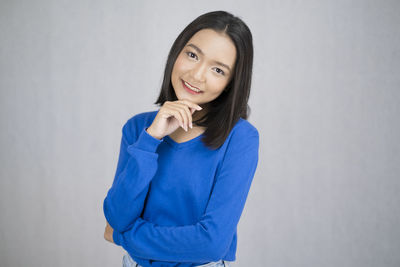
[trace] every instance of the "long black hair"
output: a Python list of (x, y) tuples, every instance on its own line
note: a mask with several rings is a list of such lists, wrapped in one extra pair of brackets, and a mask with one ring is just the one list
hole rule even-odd
[(193, 122), (194, 124), (207, 127), (203, 135), (202, 140), (209, 148), (214, 149), (218, 148), (224, 143), (232, 128), (240, 118), (247, 119), (250, 113), (250, 108), (248, 105), (248, 101), (250, 93), (253, 61), (253, 48), (252, 35), (247, 25), (239, 18), (225, 11), (213, 11), (202, 15), (198, 17), (193, 21), (182, 31), (174, 42), (168, 56), (165, 68), (163, 81), (160, 94), (155, 104), (162, 106), (165, 101), (174, 101), (178, 100), (171, 82), (171, 76), (174, 64), (181, 51), (194, 34), (203, 29), (212, 29), (219, 33), (223, 33), (230, 37), (234, 44), (236, 49), (236, 58), (233, 74), (230, 81), (221, 94), (215, 99), (207, 104), (207, 113), (202, 117)]

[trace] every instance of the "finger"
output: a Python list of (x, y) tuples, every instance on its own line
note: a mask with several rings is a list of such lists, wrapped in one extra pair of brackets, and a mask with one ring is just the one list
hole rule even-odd
[(179, 110), (172, 106), (168, 108), (170, 109), (169, 110), (170, 114), (174, 116), (178, 121), (181, 127), (184, 129), (184, 120), (181, 113), (180, 114)]
[(183, 107), (179, 107), (177, 108), (179, 113), (180, 113), (182, 117), (184, 122), (183, 121), (184, 130), (187, 131), (188, 129), (188, 119), (189, 121), (187, 114), (187, 113)]
[(175, 101), (182, 103), (186, 105), (191, 109), (189, 110), (188, 110), (190, 117), (190, 127), (193, 128), (192, 117), (193, 113), (198, 110), (202, 110), (203, 108), (197, 104), (190, 101), (186, 99), (182, 99), (184, 100)]
[(180, 114), (176, 114), (177, 110), (175, 107), (174, 109), (175, 103), (171, 101), (165, 101), (164, 105), (160, 108), (160, 110), (164, 116), (163, 117), (167, 119), (168, 118), (173, 117), (178, 121), (179, 125), (183, 128), (183, 119)]
[(175, 102), (175, 104), (179, 106), (180, 109), (183, 109), (183, 112), (186, 118), (186, 123), (187, 127), (193, 128), (192, 123), (192, 113), (189, 109), (188, 105), (184, 104), (186, 103), (179, 102)]
[(187, 131), (189, 126), (190, 126), (190, 120), (191, 115), (189, 113), (187, 105), (178, 102), (174, 102), (174, 106), (178, 109), (182, 116), (184, 120), (185, 131)]
[(193, 128), (193, 122), (192, 124), (193, 119), (192, 114), (193, 114), (195, 110), (192, 108), (188, 108), (187, 111), (189, 114), (189, 124), (190, 128)]
[(197, 104), (190, 101), (186, 99), (182, 99), (184, 100), (179, 100), (175, 102), (180, 102), (184, 103), (190, 107), (191, 107), (199, 111), (200, 110), (202, 110), (202, 107)]

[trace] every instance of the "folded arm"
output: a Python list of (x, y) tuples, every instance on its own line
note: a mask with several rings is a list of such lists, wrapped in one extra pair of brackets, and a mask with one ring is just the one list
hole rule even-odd
[(199, 262), (216, 261), (222, 258), (227, 252), (229, 248), (245, 204), (246, 200), (258, 162), (258, 155), (259, 139), (258, 132), (250, 136), (238, 133), (234, 138), (233, 144), (228, 148), (220, 168), (217, 173), (213, 190), (205, 212), (201, 218), (196, 224), (179, 226), (160, 226), (139, 217), (135, 220), (130, 229), (124, 232), (114, 232), (114, 241), (117, 245), (121, 245), (133, 255), (143, 258), (163, 261), (186, 262)]
[(155, 138), (148, 134), (144, 128), (130, 146), (128, 142), (132, 138), (129, 132), (127, 122), (123, 127), (119, 158), (116, 172), (113, 183), (107, 194), (103, 202), (103, 210), (106, 218), (111, 227), (116, 231), (122, 232), (131, 228), (132, 224), (141, 214), (150, 183), (156, 172), (158, 167), (157, 163), (158, 155), (156, 152), (157, 147), (162, 141)]

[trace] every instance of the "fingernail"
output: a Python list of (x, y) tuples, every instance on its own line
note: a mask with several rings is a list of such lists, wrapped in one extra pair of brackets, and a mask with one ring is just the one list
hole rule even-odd
[(200, 106), (197, 107), (201, 110), (203, 108)]
[(188, 130), (186, 125), (185, 128), (186, 133)]
[(193, 126), (191, 122), (190, 124), (190, 128), (193, 128)]

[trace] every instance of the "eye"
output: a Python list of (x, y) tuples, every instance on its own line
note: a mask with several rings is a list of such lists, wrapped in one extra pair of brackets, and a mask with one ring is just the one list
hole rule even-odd
[(189, 51), (185, 53), (191, 58), (197, 58), (197, 55), (194, 53)]
[(217, 73), (222, 74), (220, 75), (225, 75), (225, 72), (219, 68), (215, 68)]

